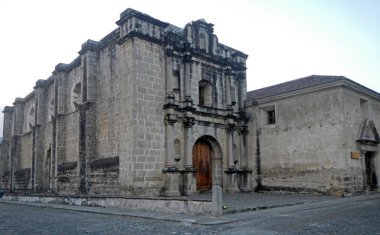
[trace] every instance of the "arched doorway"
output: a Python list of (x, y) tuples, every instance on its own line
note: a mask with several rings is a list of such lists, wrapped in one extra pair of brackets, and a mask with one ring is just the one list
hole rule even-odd
[(365, 119), (361, 125), (359, 133), (360, 135), (357, 141), (359, 144), (359, 148), (362, 154), (363, 183), (364, 189), (368, 189), (373, 190), (377, 188), (380, 180), (378, 176), (378, 171), (375, 169), (380, 169), (376, 166), (378, 155), (378, 147), (380, 143), (380, 137), (376, 127), (374, 121)]
[(200, 191), (210, 190), (212, 187), (212, 165), (211, 161), (212, 153), (212, 148), (210, 144), (205, 140), (204, 139), (200, 139), (198, 140), (197, 140), (193, 148), (193, 165), (196, 171), (196, 178), (197, 190)]
[(365, 165), (366, 183), (370, 190), (373, 190), (377, 188), (377, 179), (375, 167), (375, 156), (376, 156), (374, 152), (367, 151), (364, 156), (365, 156)]

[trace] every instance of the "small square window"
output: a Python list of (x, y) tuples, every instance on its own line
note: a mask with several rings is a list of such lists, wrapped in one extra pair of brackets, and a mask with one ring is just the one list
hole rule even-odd
[(263, 126), (269, 125), (273, 125), (276, 124), (276, 106), (274, 103), (273, 105), (263, 106), (265, 107), (260, 107), (260, 124)]
[(269, 125), (274, 124), (276, 123), (275, 110), (269, 110), (271, 111), (267, 111), (267, 124)]

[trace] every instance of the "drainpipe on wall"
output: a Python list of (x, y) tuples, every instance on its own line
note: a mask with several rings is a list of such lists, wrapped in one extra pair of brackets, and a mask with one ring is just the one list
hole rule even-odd
[(260, 143), (260, 129), (257, 129), (256, 136), (256, 169), (257, 177), (256, 182), (257, 180), (257, 185), (255, 189), (255, 192), (257, 192), (261, 190), (262, 188), (261, 170), (261, 160)]

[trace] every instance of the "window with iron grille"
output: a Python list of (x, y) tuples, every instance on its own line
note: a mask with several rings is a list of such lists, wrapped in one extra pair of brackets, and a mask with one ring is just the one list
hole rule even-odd
[(267, 112), (267, 124), (269, 125), (274, 124), (276, 123), (275, 110), (270, 110), (268, 111)]

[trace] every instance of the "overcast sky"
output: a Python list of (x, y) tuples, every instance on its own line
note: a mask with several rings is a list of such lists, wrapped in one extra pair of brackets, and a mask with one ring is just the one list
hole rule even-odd
[(247, 65), (248, 91), (313, 74), (332, 75), (343, 75), (380, 93), (380, 0), (228, 0), (176, 1), (162, 0), (158, 1), (130, 0), (0, 0), (0, 106), (12, 105), (16, 97), (24, 97), (33, 90), (33, 86), (38, 79), (48, 79), (57, 63), (70, 63), (77, 55), (82, 43), (88, 39), (99, 40), (118, 26), (114, 23), (119, 19), (119, 14), (127, 8), (133, 8), (160, 20), (182, 27), (188, 22), (203, 18), (208, 22), (214, 24), (214, 33), (218, 36), (219, 42), (239, 50), (249, 55)]

